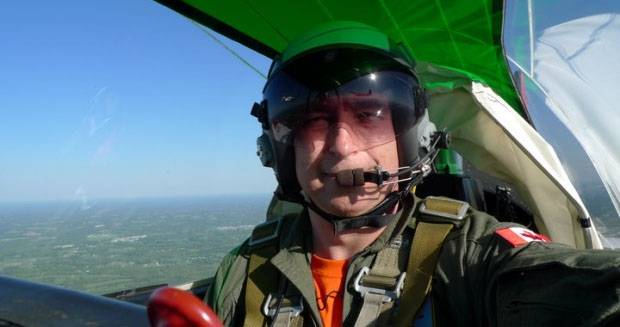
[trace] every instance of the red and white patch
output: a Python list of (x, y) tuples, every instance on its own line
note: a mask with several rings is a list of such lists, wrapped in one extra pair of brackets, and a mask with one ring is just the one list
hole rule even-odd
[(509, 243), (513, 247), (518, 247), (522, 246), (531, 242), (550, 242), (549, 238), (543, 235), (535, 233), (528, 229), (520, 227), (509, 227), (496, 230), (495, 233), (501, 237)]

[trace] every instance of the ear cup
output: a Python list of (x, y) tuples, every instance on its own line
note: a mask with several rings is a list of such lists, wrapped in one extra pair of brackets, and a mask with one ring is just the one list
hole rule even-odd
[(257, 139), (257, 151), (256, 153), (260, 160), (263, 166), (268, 167), (273, 167), (273, 159), (274, 161), (273, 150), (268, 135), (263, 132)]

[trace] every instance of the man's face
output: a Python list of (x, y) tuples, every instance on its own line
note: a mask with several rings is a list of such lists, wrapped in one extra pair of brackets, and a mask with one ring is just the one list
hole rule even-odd
[(359, 94), (352, 94), (341, 96), (332, 96), (328, 94), (317, 98), (312, 104), (303, 125), (296, 131), (295, 144), (296, 174), (303, 191), (318, 207), (329, 213), (341, 216), (356, 216), (368, 212), (384, 199), (387, 194), (397, 188), (397, 183), (380, 186), (367, 182), (362, 186), (339, 186), (335, 176), (340, 171), (361, 168), (366, 171), (373, 170), (377, 165), (393, 172), (398, 166), (398, 157), (391, 113), (387, 105), (387, 99), (379, 95)]

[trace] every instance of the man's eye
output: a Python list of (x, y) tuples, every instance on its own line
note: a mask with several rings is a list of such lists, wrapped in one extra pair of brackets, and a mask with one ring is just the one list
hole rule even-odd
[(362, 110), (356, 112), (356, 118), (361, 122), (366, 122), (366, 123), (383, 121), (385, 119), (384, 115), (381, 110), (372, 111), (368, 110)]
[(303, 126), (307, 128), (320, 128), (325, 127), (329, 125), (329, 116), (327, 115), (314, 115), (307, 117), (303, 122)]

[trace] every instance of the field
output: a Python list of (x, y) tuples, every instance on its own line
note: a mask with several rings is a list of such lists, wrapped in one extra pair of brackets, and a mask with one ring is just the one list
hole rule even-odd
[(270, 195), (240, 195), (197, 198), (126, 200), (105, 200), (88, 203), (28, 203), (0, 205), (0, 274), (102, 294), (124, 289), (162, 283), (180, 283), (209, 277), (216, 271), (218, 263), (227, 252), (248, 237), (254, 225), (263, 221)]

